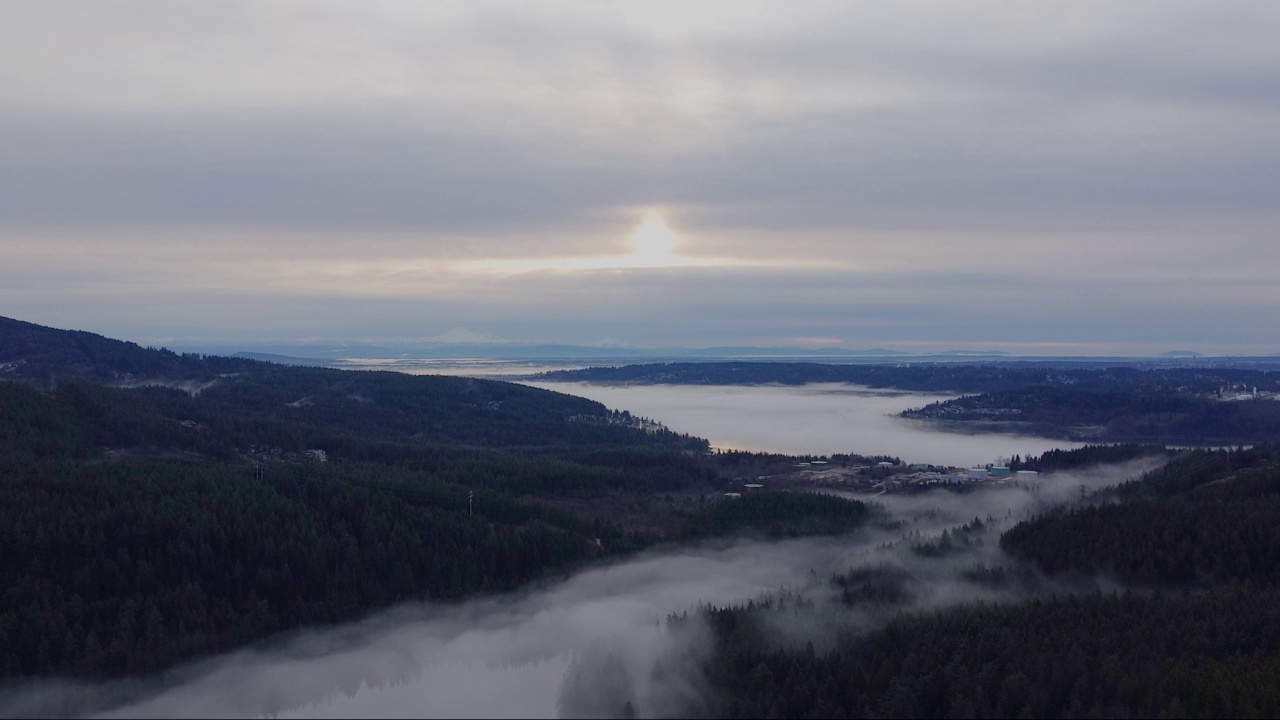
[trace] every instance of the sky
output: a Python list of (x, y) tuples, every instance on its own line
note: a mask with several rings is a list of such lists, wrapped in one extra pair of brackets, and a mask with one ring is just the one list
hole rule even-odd
[(40, 0), (0, 8), (0, 315), (154, 344), (327, 339), (405, 342), (440, 336), (643, 347), (737, 345), (1008, 351), (1035, 354), (1142, 354), (1178, 349), (1234, 355), (1280, 353), (1275, 317), (1280, 306), (1280, 4), (1159, 0), (1044, 2), (542, 2), (536, 3), (235, 0)]

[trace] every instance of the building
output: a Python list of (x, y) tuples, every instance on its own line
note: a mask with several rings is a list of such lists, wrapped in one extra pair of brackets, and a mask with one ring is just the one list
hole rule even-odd
[(985, 468), (981, 468), (975, 467), (968, 470), (968, 479), (971, 481), (975, 481), (986, 480), (989, 476), (989, 471)]
[(1037, 471), (1023, 470), (1016, 471), (1016, 479), (1020, 481), (1035, 481), (1039, 479), (1039, 474)]

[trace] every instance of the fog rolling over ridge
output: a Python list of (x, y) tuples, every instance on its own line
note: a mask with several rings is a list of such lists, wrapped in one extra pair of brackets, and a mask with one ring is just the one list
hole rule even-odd
[[(51, 682), (13, 688), (0, 698), (5, 715), (96, 713), (108, 717), (258, 716), (546, 717), (623, 712), (619, 698), (640, 716), (678, 715), (711, 702), (710, 685), (699, 674), (703, 632), (670, 632), (665, 619), (707, 604), (724, 606), (769, 596), (800, 594), (817, 602), (818, 614), (778, 617), (773, 641), (784, 645), (811, 641), (820, 646), (835, 626), (871, 630), (892, 612), (884, 607), (840, 606), (831, 575), (859, 569), (891, 569), (902, 578), (907, 593), (891, 611), (939, 607), (974, 600), (1011, 600), (1024, 596), (1026, 590), (983, 586), (965, 575), (975, 567), (1010, 565), (996, 543), (1000, 532), (1035, 510), (1079, 498), (1081, 485), (1091, 490), (1130, 478), (1158, 464), (1151, 460), (1051, 476), (1039, 492), (1013, 487), (957, 495), (943, 490), (912, 496), (878, 495), (876, 520), (858, 533), (840, 537), (769, 542), (742, 540), (647, 553), (626, 562), (600, 567), (521, 593), (451, 605), (407, 604), (358, 622), (327, 630), (300, 633), (271, 643), (188, 666), (150, 687), (131, 681), (92, 685)], [(985, 526), (945, 554), (931, 557), (912, 549), (978, 517)], [(1044, 583), (1037, 592), (1056, 590), (1052, 583)]]

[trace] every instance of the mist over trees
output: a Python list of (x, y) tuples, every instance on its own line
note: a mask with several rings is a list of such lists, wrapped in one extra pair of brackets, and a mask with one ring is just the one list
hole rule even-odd
[[(671, 616), (666, 630), (677, 636), (710, 628), (713, 650), (702, 659), (701, 672), (717, 690), (710, 700), (686, 706), (693, 714), (709, 717), (1267, 717), (1280, 710), (1280, 645), (1275, 548), (1280, 542), (1275, 515), (1277, 472), (1275, 445), (1249, 449), (1190, 452), (1116, 489), (1095, 495), (1084, 506), (1047, 510), (1000, 533), (999, 546), (1011, 554), (1002, 568), (975, 564), (960, 573), (968, 582), (1003, 593), (997, 602), (970, 602), (903, 614), (926, 589), (914, 571), (895, 564), (865, 565), (829, 578), (834, 597), (815, 584), (803, 591), (817, 599), (786, 593), (758, 602)], [(972, 532), (986, 525), (977, 517), (949, 534)], [(934, 541), (921, 558), (945, 558)], [(1119, 579), (1130, 589), (1099, 589)]]
[[(670, 432), (581, 398), (499, 382), (293, 367), (176, 355), (81, 333), (65, 333), (7, 320), (0, 328), (6, 352), (23, 352), (28, 379), (0, 384), (0, 555), (0, 678), (47, 676), (111, 677), (155, 672), (190, 659), (220, 653), (284, 630), (341, 622), (404, 600), (442, 600), (508, 590), (598, 558), (632, 552), (653, 543), (749, 531), (791, 536), (845, 531), (861, 522), (861, 504), (831, 497), (761, 497), (730, 503), (717, 489), (738, 462), (708, 457), (706, 440)], [(652, 493), (682, 493), (665, 527), (625, 526), (609, 503), (649, 502)], [(53, 369), (62, 374), (53, 384), (42, 380)], [(100, 385), (102, 377), (130, 388)]]
[[(1010, 469), (1036, 469), (1046, 476), (1034, 485), (882, 496), (869, 503), (831, 495), (741, 489), (742, 478), (792, 468), (797, 458), (764, 453), (710, 452), (707, 442), (580, 398), (499, 382), (342, 371), (180, 355), (6, 320), (0, 327), (5, 378), (0, 393), (0, 680), (143, 678), (293, 630), (331, 626), (407, 601), (454, 601), (521, 589), (656, 547), (667, 551), (643, 562), (675, 562), (675, 549), (717, 538), (756, 537), (755, 554), (788, 538), (836, 535), (830, 545), (787, 546), (775, 558), (735, 557), (732, 573), (749, 574), (756, 564), (785, 568), (796, 583), (741, 605), (702, 605), (645, 626), (645, 652), (628, 651), (635, 617), (596, 629), (619, 638), (578, 654), (559, 691), (565, 715), (828, 716), (1265, 716), (1280, 711), (1276, 602), (1280, 515), (1276, 446), (1172, 452), (1161, 444), (1099, 445), (1010, 460)], [(1095, 413), (1140, 406), (1167, 417), (1163, 428), (1196, 421), (1183, 395), (1223, 380), (1217, 369), (1174, 374), (1123, 369), (1070, 377), (1089, 388), (981, 391), (1058, 413), (1065, 397)], [(1032, 369), (952, 368), (935, 377), (871, 368), (878, 382), (1021, 383)], [(1109, 490), (1124, 468), (1158, 468)], [(1198, 399), (1222, 407), (1260, 407), (1262, 402)], [(830, 456), (853, 465), (899, 459)], [(1116, 399), (1115, 405), (1089, 406), (1099, 392)], [(1237, 427), (1266, 435), (1262, 421)]]

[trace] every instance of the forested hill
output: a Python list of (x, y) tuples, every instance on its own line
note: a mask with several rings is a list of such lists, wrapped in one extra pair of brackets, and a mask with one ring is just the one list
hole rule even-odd
[(1280, 392), (1280, 372), (1231, 368), (1139, 367), (1119, 364), (1107, 367), (1068, 367), (1025, 362), (991, 363), (966, 363), (866, 364), (850, 365), (796, 362), (707, 362), (703, 363), (660, 363), (555, 371), (539, 374), (536, 379), (553, 382), (702, 385), (799, 384), (837, 382), (880, 388), (928, 392), (961, 393), (982, 393), (1031, 387), (1067, 387), (1093, 390), (1156, 393), (1174, 392), (1196, 394), (1216, 393), (1226, 385)]
[(555, 382), (703, 385), (801, 384), (835, 382), (859, 384), (873, 387), (932, 392), (981, 392), (993, 389), (1020, 387), (1045, 380), (1045, 370), (959, 364), (901, 365), (848, 365), (806, 362), (694, 362), (689, 363), (657, 363), (546, 372), (536, 376), (540, 380)]
[(266, 367), (263, 363), (237, 358), (206, 357), (142, 347), (134, 343), (112, 339), (88, 332), (56, 329), (0, 316), (0, 379), (15, 379), (47, 384), (63, 376), (82, 377), (102, 381), (121, 381), (134, 378), (205, 379), (224, 373), (243, 371)]
[(47, 674), (114, 676), (155, 671), (195, 656), (218, 652), (300, 625), (338, 622), (406, 598), (441, 599), (514, 587), (550, 571), (637, 547), (651, 540), (605, 519), (586, 519), (552, 507), (550, 500), (690, 488), (716, 475), (705, 463), (706, 442), (645, 425), (586, 399), (500, 382), (278, 366), (252, 361), (177, 355), (91, 335), (6, 320), (0, 326), (0, 350), (6, 382), (0, 381), (0, 635), (0, 679)]
[[(711, 651), (691, 657), (697, 671), (719, 692), (693, 696), (684, 713), (704, 717), (1045, 717), (1276, 717), (1280, 708), (1280, 447), (1264, 445), (1248, 449), (1186, 452), (1165, 465), (1080, 507), (1053, 510), (1016, 525), (1001, 536), (1000, 547), (1046, 574), (1047, 585), (1029, 568), (1014, 564), (988, 577), (1027, 577), (1026, 599), (1001, 580), (1010, 597), (997, 603), (970, 603), (931, 611), (888, 615), (885, 625), (867, 630), (867, 617), (830, 608), (830, 601), (781, 596), (735, 608), (704, 608), (697, 616), (671, 616), (668, 629), (686, 639), (697, 629), (710, 627)], [(833, 578), (844, 606), (869, 608), (898, 602), (894, 573), (910, 575), (888, 564)], [(1048, 588), (1087, 587), (1093, 578), (1137, 591), (1060, 594)], [(615, 694), (602, 711), (623, 718), (628, 696)], [(661, 678), (665, 663), (681, 666), (664, 658), (652, 672)], [(793, 628), (790, 639), (778, 628)]]
[(1104, 574), (1130, 584), (1159, 588), (1207, 587), (1227, 583), (1280, 588), (1280, 446), (1262, 445), (1248, 449), (1190, 453), (1116, 490), (1120, 502), (1053, 511), (1013, 527), (1001, 537), (1001, 546), (1013, 555), (1028, 560), (1050, 574)]
[[(159, 436), (188, 450), (229, 456), (255, 445), (297, 452), (343, 436), (422, 444), (503, 447), (526, 446), (549, 449), (603, 444), (703, 448), (706, 443), (661, 432), (646, 432), (627, 416), (614, 415), (595, 401), (509, 383), (461, 378), (281, 366), (247, 359), (177, 354), (78, 331), (59, 330), (0, 317), (0, 378), (23, 381), (50, 390), (78, 377), (109, 387), (139, 387), (135, 394), (104, 396), (105, 391), (78, 384), (69, 393), (81, 395), (84, 412), (120, 414), (115, 420), (134, 427), (139, 444), (157, 445)], [(139, 407), (146, 405), (132, 414), (114, 406)]]
[(824, 495), (724, 504), (723, 486), (739, 473), (732, 459), (709, 456), (706, 440), (675, 433), (586, 399), (504, 382), (283, 366), (260, 362), (173, 354), (90, 335), (6, 320), (0, 328), (4, 373), (0, 393), (0, 683), (33, 676), (105, 677), (154, 673), (185, 660), (238, 647), (290, 628), (345, 621), (401, 600), (439, 600), (512, 589), (539, 577), (658, 542), (743, 532), (785, 535), (842, 532), (864, 521), (860, 504)]

